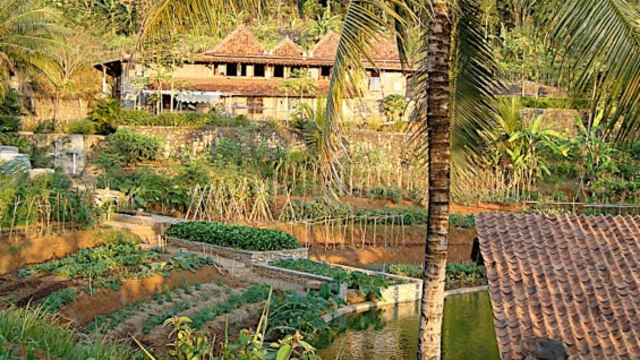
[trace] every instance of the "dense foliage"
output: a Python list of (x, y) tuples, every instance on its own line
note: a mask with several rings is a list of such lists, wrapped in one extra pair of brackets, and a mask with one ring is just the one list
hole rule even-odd
[(15, 132), (20, 130), (21, 126), (21, 116), (25, 114), (22, 105), (19, 101), (18, 94), (15, 90), (11, 89), (6, 94), (0, 101), (0, 133), (9, 132)]
[(165, 235), (191, 241), (200, 242), (219, 246), (251, 251), (264, 251), (294, 249), (299, 247), (298, 240), (289, 234), (280, 231), (228, 224), (205, 222), (184, 222), (172, 225), (166, 232)]
[(129, 129), (124, 128), (118, 130), (107, 138), (106, 143), (101, 147), (98, 161), (106, 164), (110, 162), (114, 165), (133, 165), (154, 160), (159, 156), (159, 151), (162, 145), (162, 139), (153, 136), (149, 136), (135, 132)]
[(244, 115), (232, 116), (223, 115), (213, 112), (206, 114), (194, 112), (168, 112), (156, 114), (141, 110), (123, 110), (119, 116), (117, 124), (121, 126), (164, 126), (183, 127), (208, 126), (231, 127), (248, 127), (250, 124), (249, 120)]

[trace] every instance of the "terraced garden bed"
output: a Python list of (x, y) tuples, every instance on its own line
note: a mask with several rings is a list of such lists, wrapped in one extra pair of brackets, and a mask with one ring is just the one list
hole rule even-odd
[(0, 277), (0, 307), (11, 305), (21, 307), (30, 304), (42, 305), (44, 309), (50, 312), (59, 312), (76, 324), (81, 325), (93, 320), (97, 316), (112, 311), (132, 302), (149, 297), (154, 293), (176, 285), (213, 280), (221, 276), (212, 259), (192, 253), (172, 250), (168, 252), (153, 249), (145, 251), (136, 243), (127, 239), (117, 239), (115, 242), (88, 249), (84, 249), (63, 258), (23, 267), (16, 273)]
[(308, 255), (308, 249), (300, 247), (297, 239), (289, 234), (281, 231), (233, 225), (205, 222), (187, 222), (172, 225), (165, 233), (167, 243), (177, 247), (181, 247), (231, 259), (249, 264), (265, 263), (281, 259), (306, 259)]

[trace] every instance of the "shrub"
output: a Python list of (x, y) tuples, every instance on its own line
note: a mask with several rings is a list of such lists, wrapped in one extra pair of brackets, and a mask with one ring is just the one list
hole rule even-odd
[(55, 120), (51, 119), (52, 120), (45, 120), (38, 122), (38, 123), (34, 129), (34, 133), (41, 134), (50, 134), (55, 132), (56, 130), (56, 124)]
[(32, 168), (49, 168), (52, 166), (53, 156), (48, 156), (43, 148), (38, 147), (35, 143), (31, 142), (17, 134), (13, 133), (0, 134), (0, 145), (11, 146), (17, 147), (20, 153), (29, 155), (30, 163), (31, 161)]
[(369, 195), (371, 198), (376, 199), (390, 200), (395, 203), (399, 203), (402, 199), (403, 193), (402, 189), (396, 186), (376, 186), (370, 190)]
[(123, 111), (118, 100), (110, 98), (106, 98), (96, 101), (93, 105), (93, 109), (88, 115), (88, 119), (94, 123), (96, 133), (104, 135), (108, 135), (112, 133), (117, 129), (117, 125), (122, 121)]
[(251, 251), (264, 251), (294, 249), (299, 247), (297, 239), (291, 235), (280, 231), (243, 226), (226, 224), (207, 222), (187, 222), (173, 225), (167, 230), (166, 235), (186, 240), (211, 244), (213, 245)]
[(578, 110), (588, 108), (590, 105), (590, 100), (588, 99), (559, 98), (554, 97), (522, 97), (521, 102), (522, 106), (527, 108), (546, 109), (576, 109)]
[(18, 94), (14, 89), (10, 89), (2, 99), (0, 102), (0, 133), (7, 132), (16, 132), (20, 130), (21, 126), (21, 117), (23, 114), (23, 108), (19, 101)]
[(162, 140), (157, 137), (140, 134), (126, 128), (120, 129), (113, 134), (109, 136), (106, 144), (102, 149), (100, 156), (102, 157), (111, 156), (115, 157), (115, 161), (120, 163), (130, 165), (155, 160), (162, 145)]
[(164, 112), (157, 115), (143, 110), (124, 109), (117, 115), (116, 120), (118, 125), (135, 126), (171, 126), (176, 127), (185, 126), (203, 126), (240, 127), (246, 127), (251, 123), (245, 115), (231, 116), (224, 115), (213, 112), (206, 114), (194, 112)]
[(460, 228), (466, 229), (470, 229), (475, 228), (475, 220), (474, 215), (463, 215), (451, 214), (449, 220), (450, 226)]
[(95, 133), (94, 124), (92, 121), (84, 119), (85, 120), (79, 120), (69, 121), (66, 126), (66, 132), (69, 134), (74, 134), (91, 135)]

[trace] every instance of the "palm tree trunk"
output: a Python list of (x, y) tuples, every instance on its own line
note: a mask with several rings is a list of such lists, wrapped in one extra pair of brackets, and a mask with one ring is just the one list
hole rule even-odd
[(428, 174), (429, 180), (428, 211), (426, 249), (423, 284), (418, 355), (419, 360), (436, 360), (441, 358), (441, 335), (444, 300), (445, 278), (449, 225), (450, 167), (450, 118), (449, 109), (450, 55), (452, 26), (447, 0), (433, 0), (434, 17), (431, 22), (429, 31), (427, 60), (428, 64), (427, 97)]

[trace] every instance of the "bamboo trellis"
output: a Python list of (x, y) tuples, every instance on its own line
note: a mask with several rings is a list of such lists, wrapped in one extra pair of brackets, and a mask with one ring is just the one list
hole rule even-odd
[(299, 237), (304, 240), (304, 246), (308, 248), (319, 246), (325, 250), (368, 248), (406, 246), (404, 215), (386, 215), (372, 216), (350, 215), (348, 216), (331, 218), (327, 217), (315, 219), (287, 222), (291, 232), (298, 226), (303, 226), (303, 234)]
[(269, 184), (264, 181), (257, 179), (244, 178), (237, 181), (230, 181), (223, 179), (218, 179), (207, 185), (197, 185), (191, 190), (189, 206), (184, 219), (195, 220), (235, 222), (240, 221), (254, 223), (270, 222), (274, 220), (271, 210), (271, 195)]

